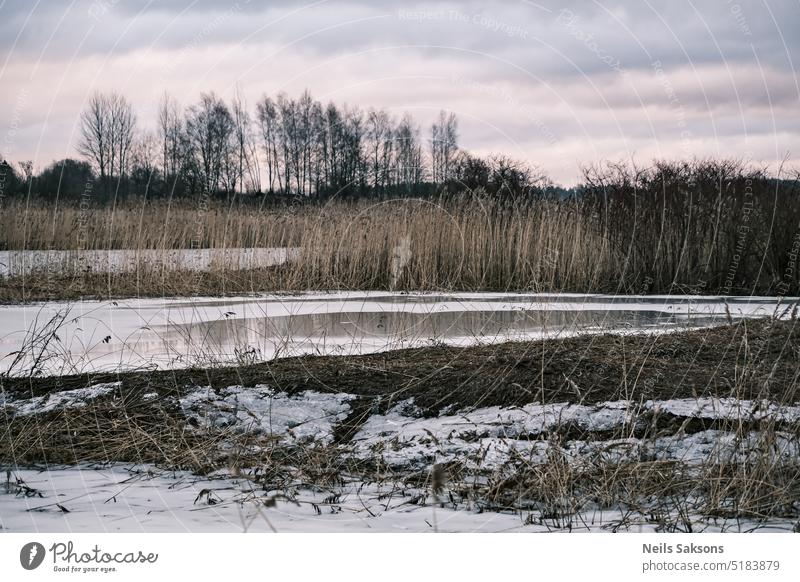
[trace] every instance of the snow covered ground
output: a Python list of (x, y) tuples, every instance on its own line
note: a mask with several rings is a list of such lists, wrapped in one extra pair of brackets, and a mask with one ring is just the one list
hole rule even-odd
[[(681, 419), (727, 420), (733, 423), (755, 419), (770, 419), (792, 423), (800, 422), (800, 406), (789, 407), (729, 399), (702, 398), (644, 402), (638, 405), (628, 401), (605, 402), (589, 406), (568, 403), (534, 404), (511, 408), (492, 407), (429, 418), (415, 417), (412, 402), (400, 403), (384, 415), (372, 415), (353, 439), (356, 455), (366, 459), (379, 455), (391, 467), (419, 467), (458, 460), (472, 467), (484, 469), (499, 469), (513, 457), (523, 458), (528, 466), (547, 463), (555, 448), (571, 463), (591, 458), (615, 463), (640, 459), (680, 462), (697, 466), (711, 459), (721, 461), (742, 460), (759, 446), (759, 433), (752, 432), (744, 436), (727, 430), (706, 430), (643, 438), (624, 436), (626, 424), (632, 427), (644, 413), (655, 411), (672, 414)], [(775, 435), (772, 452), (776, 459), (800, 459), (800, 444), (795, 436), (787, 433)], [(556, 445), (549, 441), (537, 439), (567, 425), (586, 436), (567, 440)], [(609, 439), (595, 439), (592, 434), (617, 431), (620, 436)]]
[[(763, 297), (635, 296), (503, 293), (411, 293), (355, 292), (218, 298), (136, 299), (107, 302), (92, 301), (0, 306), (0, 371), (7, 370), (15, 359), (14, 352), (26, 351), (50, 319), (62, 315), (48, 342), (40, 373), (55, 374), (150, 367), (167, 368), (262, 361), (277, 357), (307, 354), (357, 354), (436, 344), (468, 345), (606, 331), (621, 333), (653, 333), (708, 325), (734, 318), (789, 316), (792, 299)], [(30, 366), (30, 354), (16, 363), (16, 374)]]
[[(175, 531), (337, 531), (431, 531), (435, 510), (408, 503), (408, 497), (399, 496), (394, 500), (374, 502), (380, 491), (351, 491), (332, 504), (323, 503), (325, 496), (308, 492), (297, 497), (295, 503), (280, 498), (271, 509), (247, 500), (252, 487), (247, 480), (227, 479), (210, 481), (182, 473), (149, 475), (145, 466), (142, 473), (130, 473), (122, 466), (102, 470), (83, 468), (61, 468), (40, 472), (30, 470), (15, 472), (14, 476), (23, 479), (27, 485), (40, 491), (45, 497), (23, 497), (0, 493), (0, 528), (13, 532), (32, 531), (141, 531), (152, 532)], [(512, 515), (439, 510), (438, 525), (441, 531), (506, 531), (524, 528), (520, 518)]]
[[(401, 475), (428, 474), (435, 464), (456, 461), (476, 475), (499, 475), (520, 465), (530, 467), (550, 461), (555, 451), (569, 464), (663, 461), (697, 468), (708, 462), (746, 462), (751, 452), (763, 456), (765, 443), (759, 431), (736, 432), (737, 423), (769, 418), (784, 425), (769, 435), (766, 446), (774, 463), (796, 463), (800, 456), (796, 428), (800, 418), (800, 404), (789, 406), (727, 398), (680, 399), (642, 402), (616, 401), (586, 405), (570, 403), (532, 404), (520, 407), (489, 407), (458, 411), (443, 410), (438, 417), (423, 418), (411, 400), (400, 402), (383, 414), (374, 411), (350, 440), (333, 445), (334, 427), (348, 416), (353, 395), (307, 391), (289, 395), (260, 385), (252, 387), (232, 386), (217, 390), (197, 386), (174, 398), (147, 393), (143, 399), (173, 399), (162, 404), (185, 418), (187, 429), (201, 436), (205, 433), (252, 434), (287, 447), (322, 446), (333, 452), (340, 466), (348, 466), (347, 459), (382, 462), (394, 477), (366, 482), (351, 474), (336, 485), (310, 486), (303, 478), (278, 490), (266, 488), (247, 469), (201, 476), (144, 465), (18, 467), (4, 465), (5, 482), (0, 482), (0, 528), (9, 531), (147, 531), (328, 531), (357, 532), (402, 531), (663, 531), (666, 523), (685, 524), (686, 515), (665, 516), (662, 510), (603, 507), (589, 502), (578, 510), (555, 516), (535, 504), (514, 510), (498, 511), (469, 496), (435, 495), (426, 484), (409, 485)], [(34, 415), (89, 406), (105, 399), (118, 399), (119, 383), (56, 392), (44, 397), (6, 399), (0, 408), (5, 418), (35, 421)], [(678, 426), (693, 418), (720, 421), (723, 428), (639, 438), (623, 436), (646, 413), (675, 415)], [(792, 518), (761, 520), (724, 519), (690, 515), (693, 531), (791, 531), (796, 525)], [(579, 433), (554, 442), (545, 433), (569, 424)]]
[[(12, 472), (10, 485), (0, 484), (0, 531), (19, 532), (316, 532), (544, 532), (555, 531), (598, 532), (607, 531), (648, 532), (659, 531), (659, 522), (650, 516), (619, 510), (588, 509), (564, 519), (553, 520), (534, 512), (488, 512), (470, 504), (454, 507), (437, 503), (433, 497), (412, 489), (388, 485), (354, 483), (329, 491), (295, 488), (288, 497), (284, 492), (260, 491), (246, 477), (199, 477), (183, 472), (164, 472), (149, 466), (116, 465), (109, 467), (55, 467), (44, 470), (25, 469)], [(786, 532), (792, 530), (792, 522), (777, 519), (764, 521), (709, 519), (693, 516), (693, 528), (696, 532), (743, 531)], [(28, 487), (27, 493), (15, 493), (17, 478)]]
[(106, 468), (58, 467), (43, 471), (29, 470), (15, 471), (12, 477), (22, 479), (27, 486), (41, 493), (29, 496), (6, 493), (0, 484), (0, 529), (8, 531), (69, 532), (91, 531), (98, 532), (239, 532), (243, 531), (388, 532), (417, 532), (432, 531), (434, 522), (438, 531), (511, 531), (524, 529), (521, 517), (515, 515), (444, 509), (410, 503), (410, 494), (393, 493), (391, 488), (349, 486), (338, 492), (318, 492), (299, 490), (291, 500), (276, 492), (258, 491), (248, 479), (231, 477), (219, 479), (203, 478), (182, 472), (166, 473), (147, 466), (128, 467), (120, 465)]
[[(696, 398), (636, 403), (622, 400), (588, 405), (570, 403), (530, 404), (520, 407), (489, 407), (458, 411), (443, 410), (437, 417), (424, 418), (411, 399), (399, 402), (384, 414), (371, 413), (342, 453), (363, 460), (380, 458), (385, 465), (398, 469), (418, 469), (457, 460), (469, 467), (492, 470), (503, 466), (515, 457), (524, 458), (528, 465), (545, 464), (556, 446), (568, 461), (578, 462), (589, 457), (614, 462), (647, 459), (699, 465), (711, 459), (719, 461), (743, 460), (761, 445), (758, 433), (711, 429), (643, 438), (627, 436), (646, 413), (669, 414), (682, 422), (688, 419), (727, 421), (732, 427), (741, 422), (771, 420), (789, 427), (800, 424), (800, 405), (785, 406), (765, 401), (738, 400), (731, 398)], [(161, 401), (167, 408), (178, 405), (191, 430), (202, 433), (216, 430), (276, 437), (285, 443), (331, 444), (335, 425), (347, 419), (354, 395), (305, 391), (291, 396), (262, 384), (253, 387), (231, 386), (218, 390), (196, 386), (174, 402)], [(63, 391), (26, 399), (3, 399), (0, 410), (7, 418), (24, 417), (86, 406), (99, 398), (114, 398), (120, 382)], [(790, 432), (777, 432), (769, 446), (775, 459), (800, 459), (800, 441)], [(545, 437), (565, 427), (580, 435), (555, 445)], [(614, 438), (595, 438), (599, 434), (616, 433)]]

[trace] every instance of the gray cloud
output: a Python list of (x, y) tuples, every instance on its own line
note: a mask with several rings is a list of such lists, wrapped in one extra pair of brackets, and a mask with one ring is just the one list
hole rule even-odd
[(408, 109), (426, 126), (438, 108), (454, 109), (462, 118), (461, 145), (476, 151), (499, 149), (540, 161), (558, 179), (571, 183), (576, 177), (576, 162), (646, 151), (667, 156), (722, 154), (764, 156), (767, 161), (798, 144), (797, 110), (800, 94), (793, 56), (800, 55), (800, 4), (777, 0), (752, 3), (721, 1), (567, 1), (473, 2), (329, 1), (301, 4), (287, 1), (213, 2), (209, 0), (76, 0), (72, 2), (6, 0), (0, 7), (0, 79), (0, 131), (15, 128), (2, 153), (15, 159), (30, 158), (41, 166), (56, 157), (71, 155), (75, 123), (86, 96), (95, 89), (119, 89), (132, 97), (146, 126), (158, 97), (166, 89), (187, 103), (209, 88), (228, 96), (238, 84), (253, 102), (263, 92), (312, 90), (319, 98), (387, 108), (397, 115)]

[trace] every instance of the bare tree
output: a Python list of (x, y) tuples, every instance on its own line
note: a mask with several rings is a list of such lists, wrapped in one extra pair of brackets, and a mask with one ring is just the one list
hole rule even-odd
[(390, 185), (391, 177), (391, 166), (393, 151), (393, 124), (391, 119), (385, 111), (372, 109), (367, 113), (365, 135), (368, 160), (369, 181), (376, 192)]
[(109, 147), (110, 115), (106, 97), (97, 91), (90, 97), (89, 102), (81, 115), (80, 141), (77, 148), (80, 154), (87, 158), (95, 165), (101, 180), (104, 181), (107, 175), (110, 155)]
[[(396, 145), (397, 136), (391, 119), (386, 112), (373, 110), (366, 116), (358, 109), (341, 109), (332, 103), (324, 107), (306, 92), (295, 101), (280, 93), (275, 100), (265, 96), (257, 103), (257, 117), (262, 148), (266, 158), (266, 166), (269, 189), (306, 196), (320, 196), (327, 192), (362, 190), (367, 186), (379, 190), (393, 184), (397, 180)], [(417, 135), (409, 120), (402, 140), (407, 146), (405, 163), (411, 163), (418, 168), (420, 164)]]
[(453, 164), (457, 150), (457, 120), (454, 114), (440, 111), (438, 120), (431, 126), (431, 139), (430, 143), (432, 179), (434, 183), (444, 183), (451, 179)]
[(410, 190), (419, 185), (424, 177), (424, 172), (422, 150), (419, 137), (420, 131), (414, 124), (413, 120), (409, 114), (405, 114), (395, 130), (395, 142), (397, 151), (395, 157), (395, 172), (397, 183), (405, 186)]
[(320, 132), (318, 137), (323, 179), (324, 184), (328, 188), (335, 189), (340, 182), (339, 175), (339, 153), (338, 144), (339, 140), (338, 136), (341, 130), (341, 126), (343, 122), (341, 113), (334, 103), (329, 103), (325, 108), (320, 125)]
[(223, 181), (225, 167), (229, 160), (232, 148), (231, 139), (234, 129), (233, 118), (225, 103), (213, 93), (204, 93), (201, 97), (200, 103), (189, 108), (187, 112), (186, 127), (187, 137), (195, 172), (204, 192), (210, 194), (218, 191)]
[(232, 101), (232, 106), (234, 153), (238, 188), (242, 193), (246, 192), (248, 184), (254, 190), (260, 189), (258, 167), (256, 157), (257, 151), (254, 140), (252, 122), (245, 100), (238, 88)]
[(145, 196), (148, 194), (153, 182), (156, 178), (158, 170), (159, 144), (158, 138), (151, 132), (143, 132), (140, 136), (135, 139), (131, 151), (130, 173), (134, 183), (142, 187), (142, 191)]
[(365, 167), (362, 149), (365, 132), (364, 114), (357, 108), (345, 109), (340, 114), (341, 123), (333, 128), (335, 132), (333, 140), (336, 148), (336, 165), (335, 174), (337, 178), (337, 183), (332, 185), (337, 191), (345, 191), (352, 192), (355, 188), (362, 188), (365, 175)]
[(101, 181), (120, 179), (126, 175), (128, 168), (130, 151), (133, 143), (136, 119), (132, 106), (123, 95), (113, 92), (108, 94), (96, 93), (92, 95), (86, 108), (81, 116), (81, 130), (78, 151), (95, 165), (100, 175)]
[(295, 102), (282, 92), (277, 98), (277, 104), (279, 119), (279, 137), (282, 160), (284, 190), (287, 194), (292, 191), (292, 181), (295, 180), (295, 191), (299, 191), (299, 149), (297, 135), (297, 108)]
[(269, 188), (269, 192), (274, 192), (277, 186), (277, 190), (283, 190), (280, 168), (278, 148), (279, 132), (278, 109), (272, 99), (265, 95), (257, 105), (257, 117), (261, 134), (263, 148), (266, 157)]
[[(324, 107), (306, 91), (295, 100), (282, 93), (275, 98), (264, 96), (257, 104), (253, 118), (239, 89), (229, 107), (213, 93), (203, 94), (198, 104), (188, 108), (182, 118), (176, 100), (165, 93), (159, 104), (156, 135), (146, 140), (156, 142), (158, 164), (167, 188), (174, 193), (179, 181), (191, 191), (261, 192), (262, 162), (266, 169), (266, 190), (307, 196), (321, 196), (328, 192), (384, 192), (399, 185), (415, 189), (428, 177), (417, 127), (408, 113), (397, 123), (385, 110), (371, 109), (366, 114), (357, 108), (339, 107), (332, 103)], [(132, 160), (136, 123), (136, 116), (130, 103), (118, 93), (94, 93), (81, 117), (81, 138), (78, 148), (96, 168), (103, 182), (120, 181), (132, 172), (131, 163), (135, 161), (139, 185), (143, 169), (150, 173), (149, 163), (142, 164), (142, 143), (136, 143), (136, 159)], [(456, 174), (457, 124), (456, 115), (442, 111), (431, 129), (431, 179), (443, 184)]]
[(109, 126), (110, 132), (108, 140), (111, 152), (110, 169), (109, 176), (112, 180), (124, 178), (127, 174), (130, 160), (129, 155), (133, 144), (136, 121), (136, 116), (132, 106), (123, 95), (111, 92), (107, 98), (109, 113)]
[(180, 174), (184, 162), (183, 131), (183, 126), (179, 111), (179, 106), (176, 100), (165, 93), (160, 101), (158, 113), (158, 127), (161, 150), (161, 168), (165, 182), (171, 182), (174, 190), (176, 180)]
[(314, 135), (314, 116), (316, 104), (309, 93), (306, 89), (301, 96), (297, 104), (298, 121), (297, 128), (298, 133), (299, 163), (299, 188), (301, 195), (309, 195), (311, 186), (311, 172)]

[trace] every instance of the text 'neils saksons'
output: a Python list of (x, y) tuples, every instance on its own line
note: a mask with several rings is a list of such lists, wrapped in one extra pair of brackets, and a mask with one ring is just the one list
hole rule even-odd
[(672, 554), (672, 553), (681, 554), (724, 554), (724, 547), (720, 545), (670, 544), (661, 542), (657, 544), (643, 544), (643, 553)]

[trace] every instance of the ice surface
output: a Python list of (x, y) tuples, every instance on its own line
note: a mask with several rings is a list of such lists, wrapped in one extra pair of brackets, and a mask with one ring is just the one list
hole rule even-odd
[[(357, 292), (349, 293), (314, 293), (255, 297), (150, 299), (0, 306), (0, 372), (8, 368), (15, 357), (7, 355), (21, 350), (26, 356), (14, 372), (22, 373), (32, 365), (32, 353), (25, 347), (50, 318), (60, 313), (67, 315), (49, 342), (41, 373), (52, 374), (117, 370), (147, 367), (172, 368), (208, 365), (247, 363), (285, 356), (312, 354), (355, 354), (440, 344), (462, 346), (600, 332), (629, 333), (656, 333), (701, 327), (727, 320), (723, 299), (681, 296), (657, 297), (561, 294), (553, 295), (514, 293), (413, 293)], [(762, 317), (774, 314), (792, 299), (732, 297), (725, 300), (733, 318)]]

